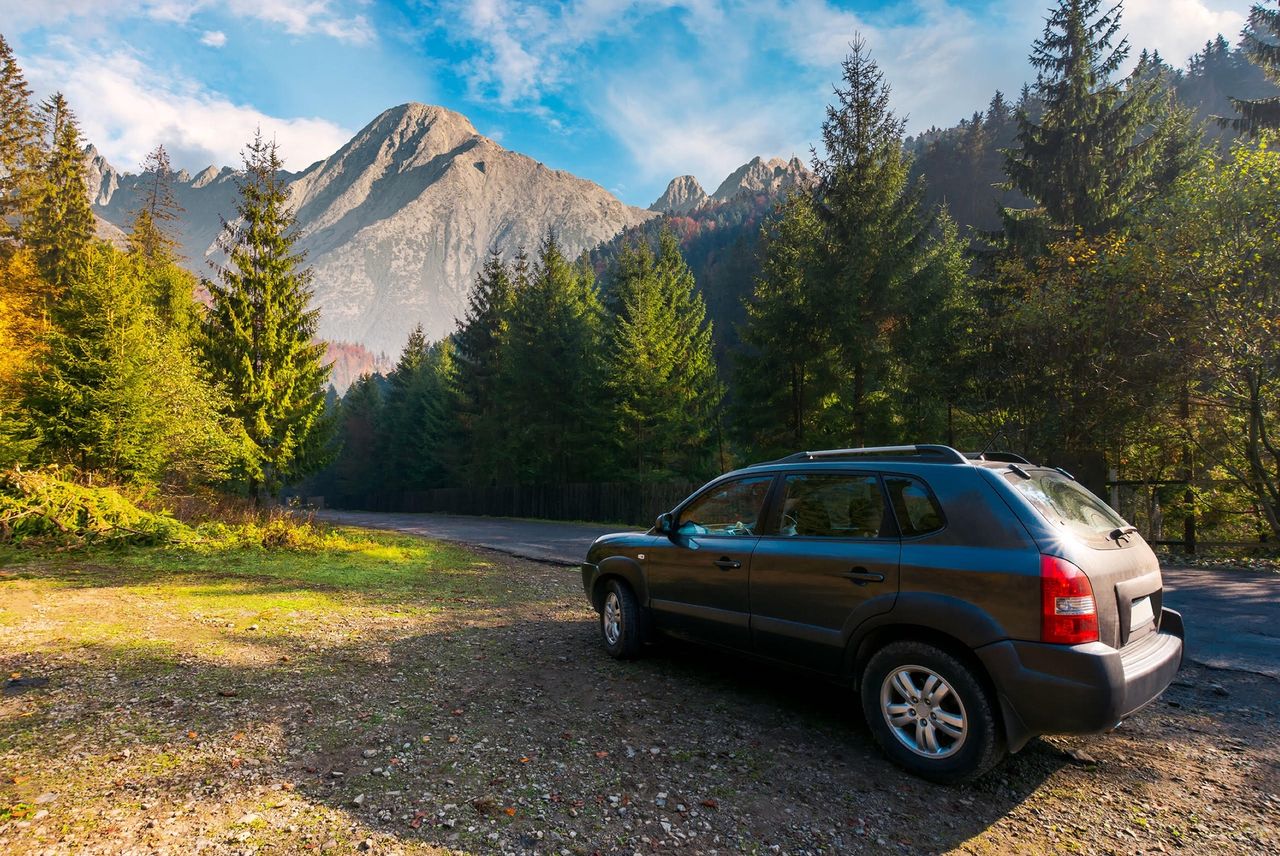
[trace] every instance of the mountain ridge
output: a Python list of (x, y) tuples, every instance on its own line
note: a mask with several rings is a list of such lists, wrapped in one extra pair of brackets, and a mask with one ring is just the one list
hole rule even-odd
[[(412, 327), (419, 323), (433, 340), (451, 333), (465, 309), (467, 294), (491, 247), (509, 255), (520, 249), (534, 250), (552, 228), (572, 258), (664, 213), (687, 213), (704, 204), (748, 193), (775, 193), (803, 182), (807, 173), (797, 160), (755, 158), (733, 172), (710, 197), (691, 175), (675, 179), (665, 198), (671, 211), (627, 205), (596, 183), (550, 167), (481, 135), (466, 116), (441, 106), (410, 102), (383, 110), (334, 153), (296, 173), (283, 171), (301, 235), (297, 248), (306, 252), (313, 274), (313, 304), (320, 309), (319, 335), (326, 340), (359, 344), (374, 353), (398, 353)], [(187, 266), (199, 275), (209, 275), (223, 218), (234, 218), (239, 170), (211, 165), (195, 173), (175, 173), (173, 195), (184, 211), (176, 236)], [(105, 231), (128, 230), (144, 174), (120, 172), (91, 147), (86, 149), (89, 193)]]

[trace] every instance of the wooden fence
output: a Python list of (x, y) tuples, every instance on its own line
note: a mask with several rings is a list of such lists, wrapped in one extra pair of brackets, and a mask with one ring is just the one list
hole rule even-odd
[(647, 526), (652, 524), (657, 515), (670, 510), (699, 487), (698, 483), (581, 483), (560, 485), (457, 488), (445, 488), (366, 496), (362, 502), (345, 503), (349, 507), (362, 510), (404, 512), (434, 512), (473, 515), (585, 521)]

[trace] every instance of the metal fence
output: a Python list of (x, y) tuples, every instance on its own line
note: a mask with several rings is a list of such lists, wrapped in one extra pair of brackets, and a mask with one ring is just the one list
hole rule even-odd
[(645, 526), (651, 525), (658, 514), (670, 510), (699, 487), (698, 483), (581, 483), (558, 485), (534, 485), (499, 487), (444, 488), (389, 494), (371, 494), (360, 501), (343, 504), (360, 510), (406, 512), (432, 512), (487, 516), (515, 517), (612, 523)]

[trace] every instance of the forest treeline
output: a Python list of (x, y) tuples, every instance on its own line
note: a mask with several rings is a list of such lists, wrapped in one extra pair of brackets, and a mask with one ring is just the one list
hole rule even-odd
[[(1280, 172), (1272, 98), (1249, 102), (1260, 79), (1276, 81), (1280, 9), (1254, 6), (1238, 52), (1217, 38), (1181, 74), (1147, 51), (1131, 60), (1119, 9), (1091, 0), (1060, 0), (1030, 52), (1038, 78), (1011, 104), (1001, 95), (957, 132), (907, 140), (880, 68), (858, 39), (845, 61), (813, 163), (816, 187), (788, 198), (762, 224), (753, 286), (717, 364), (707, 359), (705, 306), (666, 225), (593, 258), (594, 267), (567, 264), (550, 238), (535, 259), (494, 257), (478, 279), (456, 335), (432, 346), (415, 337), (390, 375), (365, 377), (346, 395), (339, 416), (342, 452), (314, 489), (349, 505), (437, 486), (703, 478), (728, 466), (806, 448), (937, 440), (977, 449), (993, 443), (1043, 458), (1096, 453), (1129, 481), (1172, 481), (1190, 475), (1203, 525), (1231, 537), (1280, 532), (1280, 345), (1275, 335), (1280, 264)], [(1186, 512), (1183, 489), (1149, 492), (1133, 513), (1154, 529)], [(1208, 80), (1242, 87), (1203, 99), (1226, 108), (1223, 119), (1185, 106), (1186, 92)], [(988, 219), (962, 206), (976, 198), (991, 206)]]
[[(1119, 13), (1092, 0), (1058, 0), (1030, 54), (1038, 79), (1011, 105), (1000, 96), (968, 128), (978, 162), (922, 172), (919, 162), (944, 150), (907, 140), (885, 79), (864, 43), (854, 38), (824, 120), (813, 189), (793, 194), (760, 220), (754, 258), (732, 262), (734, 245), (716, 246), (722, 273), (757, 269), (731, 338), (712, 323), (720, 299), (697, 283), (673, 226), (595, 257), (566, 258), (552, 229), (530, 253), (492, 254), (477, 278), (456, 333), (437, 343), (413, 334), (392, 372), (361, 377), (340, 400), (330, 392), (308, 284), (273, 145), (257, 137), (246, 148), (238, 209), (225, 226), (218, 265), (202, 284), (183, 270), (167, 228), (176, 218), (163, 148), (145, 165), (150, 181), (124, 249), (94, 239), (78, 128), (61, 95), (34, 106), (15, 60), (3, 44), (0, 195), (5, 233), (0, 244), (0, 465), (60, 467), (69, 477), (173, 494), (200, 488), (260, 497), (291, 489), (358, 506), (433, 487), (700, 479), (733, 465), (804, 448), (938, 440), (976, 449), (995, 443), (1044, 458), (1098, 452), (1129, 481), (1191, 478), (1223, 533), (1280, 532), (1280, 337), (1280, 157), (1275, 146), (1276, 101), (1241, 92), (1229, 115), (1206, 121), (1177, 100), (1178, 77), (1154, 54), (1131, 63)], [(1238, 52), (1272, 81), (1280, 75), (1280, 7), (1254, 6)], [(937, 173), (1000, 185), (990, 229), (958, 222), (950, 211), (964, 192), (930, 190)], [(1152, 491), (1145, 514), (1179, 514)]]

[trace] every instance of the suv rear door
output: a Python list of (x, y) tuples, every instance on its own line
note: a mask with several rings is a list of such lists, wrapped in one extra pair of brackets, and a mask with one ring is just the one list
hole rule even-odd
[(660, 628), (697, 639), (743, 649), (750, 649), (748, 581), (759, 529), (764, 521), (774, 474), (768, 474), (715, 483), (686, 503), (679, 511), (674, 522), (675, 530), (668, 538), (661, 538), (648, 550), (644, 566), (652, 616)]
[(887, 506), (880, 476), (870, 471), (824, 471), (786, 474), (779, 489), (781, 508), (776, 529), (761, 536), (751, 563), (750, 590), (752, 640), (755, 652), (836, 675), (842, 670), (846, 641), (854, 628), (869, 616), (891, 610), (898, 589), (900, 545), (894, 520)]

